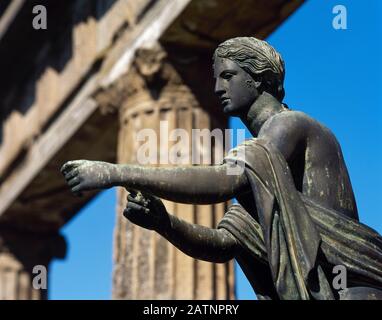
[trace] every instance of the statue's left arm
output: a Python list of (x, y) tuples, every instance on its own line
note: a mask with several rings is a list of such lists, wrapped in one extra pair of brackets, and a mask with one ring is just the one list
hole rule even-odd
[(156, 231), (184, 253), (194, 258), (217, 263), (221, 263), (226, 262), (235, 257), (239, 250), (239, 244), (231, 233), (224, 229), (217, 229), (189, 223), (175, 216), (168, 213), (164, 205), (160, 199), (151, 195), (133, 192), (132, 194), (128, 195), (128, 201), (127, 206), (123, 213), (125, 217), (135, 224), (147, 229)]

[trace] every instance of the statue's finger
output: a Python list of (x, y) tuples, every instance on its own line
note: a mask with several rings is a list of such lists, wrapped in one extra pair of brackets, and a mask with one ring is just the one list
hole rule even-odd
[(74, 169), (65, 174), (65, 178), (67, 181), (78, 175), (79, 173), (78, 169)]
[(67, 182), (69, 187), (73, 187), (80, 183), (80, 181), (79, 177), (75, 177), (73, 178)]
[(61, 166), (60, 171), (63, 175), (65, 175), (66, 169), (66, 162), (65, 164)]
[(147, 200), (142, 197), (134, 196), (136, 197), (134, 197), (130, 195), (128, 195), (127, 198), (128, 202), (131, 202), (136, 203), (143, 206), (147, 206), (148, 203)]
[(138, 204), (134, 202), (130, 202), (127, 204), (127, 208), (130, 208), (130, 210), (134, 210), (137, 213), (147, 213), (146, 208), (145, 208), (139, 204)]
[(135, 198), (138, 200), (145, 200), (145, 199), (141, 191), (138, 191)]
[(128, 195), (127, 198), (128, 203), (132, 202), (135, 203), (143, 205), (143, 201), (141, 199), (137, 199), (137, 198), (130, 195)]
[(140, 197), (141, 197), (145, 199), (151, 199), (152, 197), (153, 196), (149, 194), (144, 192), (140, 192)]
[(141, 224), (147, 225), (149, 220), (148, 221), (148, 216), (141, 213), (141, 211), (134, 209), (130, 207), (128, 207), (123, 210), (123, 216), (131, 222), (139, 225), (143, 225)]
[(67, 162), (62, 166), (60, 170), (63, 175), (64, 173), (64, 175), (72, 169), (73, 165), (73, 161), (69, 161)]
[(137, 191), (133, 190), (129, 190), (129, 194), (127, 194), (133, 196), (131, 197), (136, 197), (137, 195)]
[(131, 199), (136, 197), (137, 193), (137, 191), (133, 190), (126, 190), (128, 191), (127, 195), (127, 199), (128, 201), (132, 201)]
[(146, 199), (147, 203), (154, 202), (161, 202), (160, 198), (157, 197), (153, 195), (148, 193), (144, 193), (142, 192), (143, 197)]
[(127, 198), (128, 203), (133, 202), (138, 202), (140, 201), (136, 200), (136, 198), (130, 194), (129, 195), (128, 193)]
[(131, 208), (128, 207), (123, 210), (123, 215), (125, 218), (129, 219), (129, 218), (131, 214)]
[(153, 203), (157, 205), (163, 204), (161, 199), (160, 198), (155, 196), (151, 194), (145, 193), (142, 192), (143, 197), (146, 199), (146, 205), (150, 205), (148, 204)]
[(69, 161), (64, 164), (61, 169), (61, 172), (64, 174), (68, 173), (70, 171), (79, 166), (87, 160), (72, 160), (74, 161)]
[(79, 193), (84, 190), (81, 189), (83, 189), (80, 183), (71, 188), (71, 190), (74, 194)]

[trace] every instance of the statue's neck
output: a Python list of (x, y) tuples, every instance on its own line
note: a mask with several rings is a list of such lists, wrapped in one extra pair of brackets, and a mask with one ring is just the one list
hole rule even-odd
[(257, 136), (262, 126), (269, 118), (278, 113), (286, 109), (283, 104), (279, 102), (276, 98), (269, 94), (265, 92), (263, 92), (250, 107), (247, 112), (240, 117), (243, 122), (254, 137), (258, 137)]

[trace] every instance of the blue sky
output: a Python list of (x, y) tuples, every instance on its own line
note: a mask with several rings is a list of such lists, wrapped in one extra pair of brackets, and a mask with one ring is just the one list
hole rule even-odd
[[(381, 206), (378, 202), (382, 196), (380, 184), (382, 180), (382, 169), (381, 132), (382, 82), (380, 78), (382, 71), (382, 0), (359, 1), (353, 0), (309, 0), (266, 40), (282, 54), (286, 64), (286, 76), (285, 83), (286, 93), (285, 102), (293, 109), (303, 111), (323, 123), (333, 131), (341, 145), (348, 168), (356, 197), (360, 218), (362, 222), (382, 233), (382, 214)], [(115, 217), (115, 190), (107, 190), (101, 194), (62, 229), (62, 234), (67, 237), (68, 251), (66, 260), (53, 262), (51, 266), (49, 299), (111, 299), (112, 246)], [(336, 30), (332, 27), (333, 7), (340, 4), (347, 8), (347, 30)], [(239, 299), (253, 299), (254, 295), (246, 280), (237, 267), (237, 295)], [(231, 119), (231, 128), (244, 128), (239, 120)]]

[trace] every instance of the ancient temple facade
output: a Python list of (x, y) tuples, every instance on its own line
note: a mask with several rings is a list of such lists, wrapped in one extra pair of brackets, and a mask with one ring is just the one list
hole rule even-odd
[[(42, 0), (7, 0), (0, 3), (0, 117), (1, 121), (0, 142), (0, 299), (47, 299), (47, 292), (33, 285), (33, 269), (40, 265), (48, 267), (53, 258), (65, 258), (66, 242), (59, 230), (85, 205), (98, 193), (90, 192), (79, 198), (72, 195), (59, 171), (60, 166), (69, 159), (88, 159), (124, 163), (136, 163), (137, 148), (136, 133), (148, 127), (158, 132), (161, 121), (167, 123), (170, 128), (181, 128), (189, 132), (193, 129), (226, 129), (229, 121), (223, 116), (213, 92), (212, 55), (214, 49), (220, 42), (235, 36), (253, 36), (265, 38), (302, 4), (303, 0), (133, 0), (70, 0), (66, 1)], [(112, 298), (117, 299), (233, 299), (235, 282), (232, 262), (227, 264), (214, 264), (191, 259), (156, 234), (134, 226), (122, 217), (121, 213), (126, 204), (126, 190), (117, 189), (118, 194), (113, 254), (114, 264)], [(214, 227), (225, 212), (227, 204), (196, 206), (165, 202), (168, 210), (188, 221)], [(34, 9), (37, 5), (45, 7), (47, 15), (47, 28), (37, 30), (33, 27)], [(198, 146), (204, 153), (223, 147), (216, 143), (211, 146), (202, 144)], [(157, 150), (158, 154), (167, 152), (169, 144), (164, 142)]]

